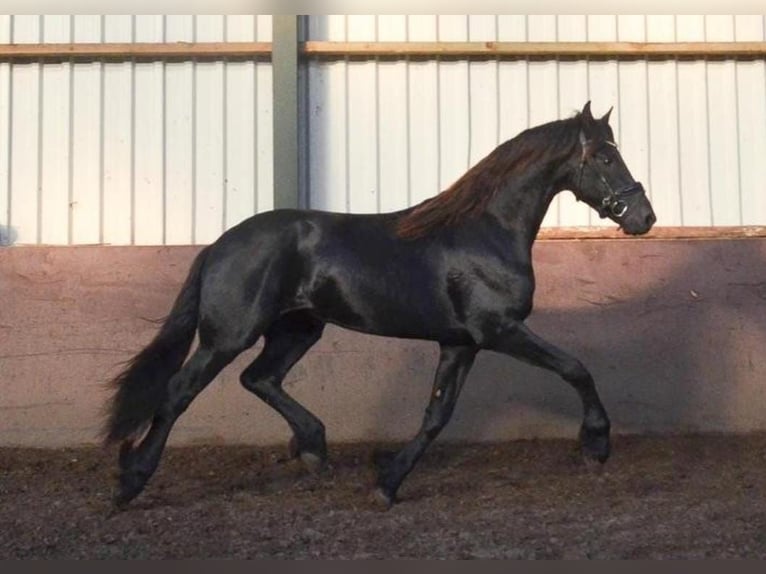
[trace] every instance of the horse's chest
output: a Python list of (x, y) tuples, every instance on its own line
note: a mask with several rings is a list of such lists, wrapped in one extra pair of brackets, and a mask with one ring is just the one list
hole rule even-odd
[(467, 322), (490, 314), (505, 317), (523, 319), (531, 312), (534, 292), (534, 279), (532, 274), (518, 273), (502, 269), (484, 270), (480, 272), (466, 272), (456, 271), (449, 274), (447, 281), (447, 292), (456, 315), (460, 321)]

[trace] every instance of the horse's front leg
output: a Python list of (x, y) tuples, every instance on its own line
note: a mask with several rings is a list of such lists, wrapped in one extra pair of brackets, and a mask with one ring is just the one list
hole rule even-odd
[(603, 463), (607, 460), (610, 450), (609, 434), (610, 430), (609, 418), (597, 392), (592, 376), (580, 361), (539, 337), (520, 321), (515, 321), (483, 346), (489, 349), (507, 354), (533, 365), (556, 372), (577, 391), (582, 402), (584, 414), (583, 422), (580, 431), (580, 441), (583, 454), (589, 458)]

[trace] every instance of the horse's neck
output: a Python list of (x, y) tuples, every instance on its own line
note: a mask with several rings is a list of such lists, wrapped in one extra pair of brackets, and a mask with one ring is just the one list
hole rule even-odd
[(574, 176), (572, 161), (577, 160), (579, 125), (567, 120), (556, 124), (563, 129), (556, 133), (555, 141), (545, 144), (552, 146), (539, 161), (527, 162), (524, 168), (511, 171), (504, 185), (493, 197), (487, 207), (487, 212), (491, 215), (519, 241), (525, 241), (530, 248), (539, 230), (546, 213), (555, 195), (564, 189), (570, 187)]
[(554, 196), (563, 189), (562, 185), (557, 183), (555, 179), (536, 177), (531, 177), (521, 181), (509, 181), (507, 186), (496, 196), (488, 207), (488, 211), (496, 220), (516, 238), (526, 243), (531, 247), (539, 230), (546, 213)]

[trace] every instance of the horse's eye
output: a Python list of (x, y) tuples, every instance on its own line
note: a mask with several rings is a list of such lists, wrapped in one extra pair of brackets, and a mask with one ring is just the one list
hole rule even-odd
[(607, 156), (602, 156), (602, 159), (603, 163), (607, 165), (611, 163), (611, 159)]

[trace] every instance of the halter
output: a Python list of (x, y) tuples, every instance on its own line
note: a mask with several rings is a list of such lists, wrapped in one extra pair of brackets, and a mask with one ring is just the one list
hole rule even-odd
[[(602, 219), (611, 214), (615, 219), (621, 219), (627, 212), (629, 208), (628, 203), (624, 200), (633, 195), (640, 193), (645, 193), (644, 189), (641, 183), (636, 181), (615, 191), (607, 180), (595, 165), (591, 164), (592, 169), (594, 170), (607, 191), (607, 195), (603, 198), (601, 203), (597, 208), (597, 212)], [(578, 187), (578, 193), (581, 188), (581, 183), (585, 164), (591, 160), (586, 153), (586, 147), (592, 142), (580, 134), (580, 140), (583, 150), (579, 168)], [(606, 144), (616, 148), (618, 146), (613, 142), (605, 140)]]

